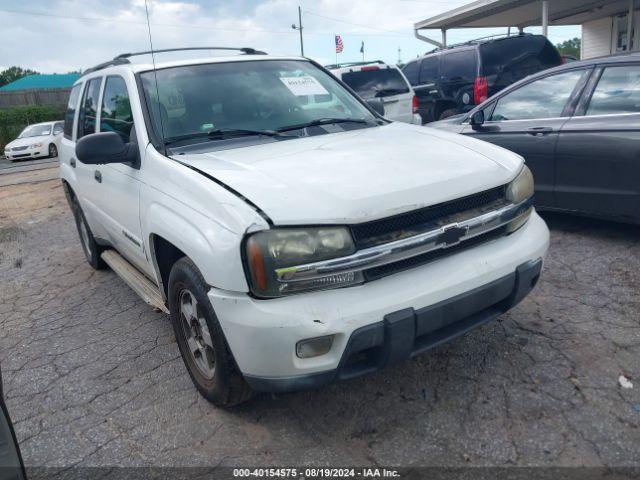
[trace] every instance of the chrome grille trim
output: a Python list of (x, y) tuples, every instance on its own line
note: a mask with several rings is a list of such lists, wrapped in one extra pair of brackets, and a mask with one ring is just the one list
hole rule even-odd
[[(533, 197), (518, 204), (510, 204), (503, 207), (460, 222), (443, 226), (411, 237), (361, 250), (349, 256), (291, 267), (286, 267), (274, 270), (278, 281), (284, 283), (311, 280), (333, 275), (364, 271), (371, 268), (385, 265), (420, 255), (435, 250), (444, 249), (504, 226), (529, 210), (533, 205)], [(450, 234), (455, 229), (454, 235)]]

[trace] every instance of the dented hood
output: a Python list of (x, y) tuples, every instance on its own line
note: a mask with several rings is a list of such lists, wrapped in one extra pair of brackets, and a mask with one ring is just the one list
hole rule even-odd
[(277, 141), (213, 152), (175, 155), (175, 159), (197, 169), (233, 189), (263, 210), (276, 225), (325, 224), (357, 223), (377, 219), (458, 198), (505, 184), (515, 177), (522, 165), (522, 158), (500, 147), (459, 135), (409, 124), (393, 123), (388, 125), (290, 140)]

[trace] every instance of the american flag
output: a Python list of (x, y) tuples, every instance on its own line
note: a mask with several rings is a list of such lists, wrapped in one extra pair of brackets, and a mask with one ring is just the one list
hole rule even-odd
[(342, 52), (344, 47), (342, 39), (340, 35), (335, 35), (335, 39), (336, 53), (340, 53)]

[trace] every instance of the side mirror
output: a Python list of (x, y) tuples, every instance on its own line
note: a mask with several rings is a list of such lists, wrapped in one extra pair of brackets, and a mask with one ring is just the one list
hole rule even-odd
[(485, 123), (485, 119), (484, 110), (479, 110), (475, 112), (471, 116), (470, 120), (470, 124), (474, 130), (478, 129)]
[(75, 150), (77, 159), (83, 163), (92, 165), (114, 163), (136, 163), (139, 155), (138, 146), (134, 143), (129, 143), (125, 144), (120, 135), (114, 132), (101, 132), (84, 136), (77, 142)]
[(370, 99), (366, 101), (369, 106), (377, 113), (382, 116), (384, 116), (385, 112), (384, 105), (381, 99)]

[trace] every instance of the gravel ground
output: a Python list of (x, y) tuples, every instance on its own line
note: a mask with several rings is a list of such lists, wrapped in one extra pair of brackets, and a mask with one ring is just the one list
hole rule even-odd
[[(532, 294), (514, 310), (494, 322), (428, 354), (382, 372), (315, 391), (276, 396), (262, 395), (231, 411), (218, 410), (198, 396), (183, 365), (168, 318), (147, 307), (112, 271), (94, 272), (86, 263), (58, 180), (0, 188), (0, 358), (8, 404), (27, 466), (252, 465), (427, 465), (640, 466), (640, 228), (563, 216), (545, 215), (552, 231), (552, 246), (541, 281)], [(624, 390), (619, 384), (619, 375), (626, 375), (634, 386)]]

